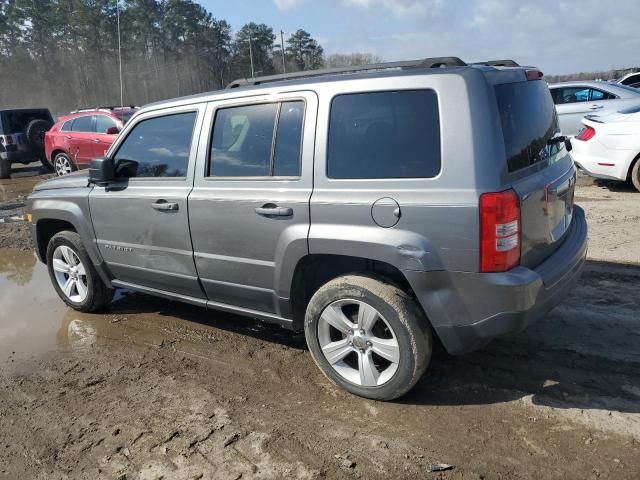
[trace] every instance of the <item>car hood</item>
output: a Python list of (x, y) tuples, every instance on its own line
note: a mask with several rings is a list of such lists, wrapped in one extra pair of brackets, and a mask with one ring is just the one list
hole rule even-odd
[(46, 180), (36, 185), (33, 190), (34, 192), (38, 191), (56, 189), (69, 188), (88, 187), (89, 185), (88, 179), (89, 175), (89, 170), (81, 170), (64, 176)]

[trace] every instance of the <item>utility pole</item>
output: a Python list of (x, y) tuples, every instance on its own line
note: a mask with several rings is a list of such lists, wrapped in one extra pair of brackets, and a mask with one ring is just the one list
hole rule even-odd
[(116, 0), (117, 24), (118, 48), (119, 77), (120, 85), (120, 107), (124, 106), (123, 97), (123, 84), (122, 67), (121, 44), (120, 18), (119, 0)]
[(253, 55), (252, 50), (252, 46), (251, 31), (249, 31), (249, 47), (250, 53), (251, 73), (251, 78), (254, 78), (255, 75), (254, 70)]
[(283, 64), (283, 73), (286, 73), (285, 52), (284, 43), (284, 32), (281, 30), (280, 29), (281, 43), (282, 62)]

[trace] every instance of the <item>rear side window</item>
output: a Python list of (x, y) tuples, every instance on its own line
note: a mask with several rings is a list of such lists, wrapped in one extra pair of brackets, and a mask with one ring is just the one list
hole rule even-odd
[(290, 101), (288, 102), (263, 104), (224, 108), (217, 111), (214, 124), (211, 144), (209, 176), (222, 177), (300, 176), (300, 160), (304, 106), (304, 101)]
[(616, 99), (615, 95), (595, 89), (591, 89), (590, 100), (593, 101), (605, 100)]
[(345, 179), (418, 178), (433, 178), (441, 171), (440, 124), (437, 97), (433, 90), (413, 90), (349, 94), (336, 96), (332, 101), (330, 119), (327, 159), (327, 174), (330, 178)]
[(185, 177), (187, 173), (189, 156), (196, 112), (189, 112), (153, 118), (141, 121), (135, 125), (119, 148), (114, 158), (116, 174), (119, 177), (136, 178), (163, 177)]
[(72, 129), (72, 125), (74, 121), (73, 119), (65, 121), (60, 129), (62, 131), (71, 131)]
[(84, 116), (78, 117), (73, 121), (72, 127), (72, 131), (77, 132), (94, 132), (93, 125), (93, 115), (88, 116)]
[(552, 148), (546, 142), (559, 131), (555, 109), (547, 84), (541, 80), (496, 85), (495, 89), (497, 102), (500, 115), (508, 166), (508, 170), (512, 172), (549, 158), (552, 153)]
[(112, 127), (116, 127), (117, 125), (113, 119), (104, 115), (96, 115), (96, 127), (95, 129), (97, 133), (102, 133), (102, 134), (106, 133), (106, 130)]

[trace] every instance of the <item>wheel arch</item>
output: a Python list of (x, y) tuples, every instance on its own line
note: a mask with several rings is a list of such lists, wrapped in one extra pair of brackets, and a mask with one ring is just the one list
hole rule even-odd
[(293, 328), (297, 331), (303, 329), (304, 316), (309, 300), (318, 289), (328, 282), (338, 277), (349, 274), (360, 274), (383, 280), (396, 286), (411, 295), (422, 308), (407, 279), (400, 269), (384, 261), (363, 257), (333, 254), (309, 254), (299, 259), (293, 273), (289, 290), (288, 306), (293, 320)]

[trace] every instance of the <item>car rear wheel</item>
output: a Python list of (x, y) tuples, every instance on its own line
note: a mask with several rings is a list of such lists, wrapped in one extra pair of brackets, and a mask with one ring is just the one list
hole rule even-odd
[(314, 360), (327, 378), (340, 387), (356, 395), (377, 400), (390, 400), (400, 397), (411, 389), (424, 373), (429, 363), (432, 350), (431, 333), (426, 318), (416, 301), (404, 291), (384, 281), (365, 276), (355, 274), (340, 277), (329, 282), (319, 289), (310, 300), (305, 317), (305, 337)]
[(95, 269), (78, 234), (70, 231), (63, 231), (53, 236), (48, 245), (46, 256), (49, 275), (56, 291), (62, 300), (68, 305), (76, 310), (84, 312), (91, 312), (102, 308), (109, 304), (113, 296), (113, 290), (106, 286)]
[(53, 164), (54, 170), (57, 176), (61, 176), (66, 175), (78, 169), (70, 158), (66, 153), (59, 153), (54, 157)]
[(635, 189), (639, 192), (640, 192), (640, 155), (636, 160), (634, 165), (631, 171), (631, 182)]

